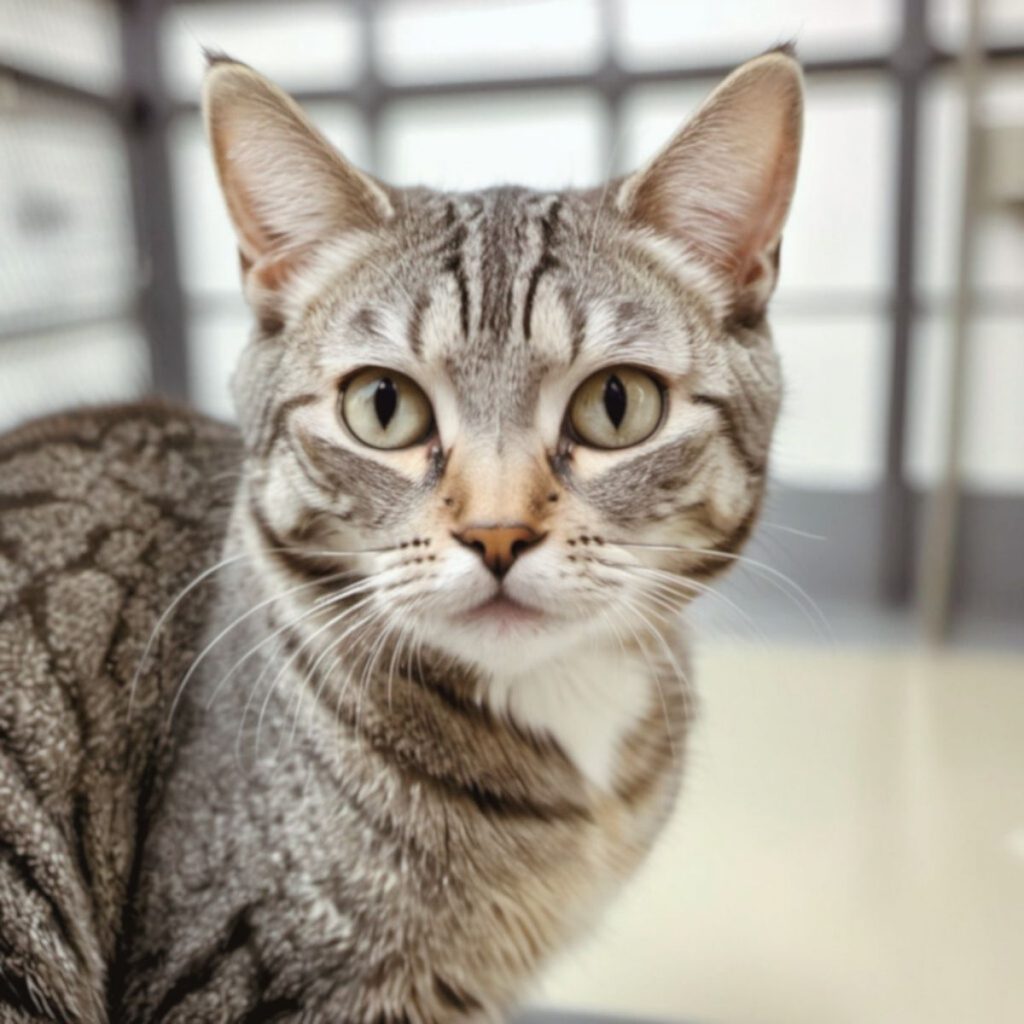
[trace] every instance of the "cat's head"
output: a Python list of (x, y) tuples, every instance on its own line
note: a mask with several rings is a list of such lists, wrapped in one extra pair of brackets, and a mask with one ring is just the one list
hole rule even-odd
[(802, 89), (799, 66), (789, 54), (777, 51), (753, 60), (731, 75), (658, 155), (638, 172), (590, 191), (536, 192), (508, 186), (463, 195), (388, 186), (351, 166), (317, 131), (290, 98), (245, 65), (215, 60), (206, 79), (204, 106), (217, 169), (239, 242), (245, 291), (258, 323), (233, 385), (248, 452), (247, 489), (253, 523), (283, 564), (300, 576), (356, 571), (363, 607), (379, 631), (413, 629), (443, 649), (489, 671), (528, 667), (601, 631), (628, 634), (684, 603), (730, 563), (757, 516), (780, 395), (779, 370), (764, 314), (778, 271), (780, 236), (794, 186), (801, 135)]

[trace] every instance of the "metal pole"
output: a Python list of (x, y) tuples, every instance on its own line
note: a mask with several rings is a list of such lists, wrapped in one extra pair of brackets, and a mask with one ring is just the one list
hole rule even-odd
[(894, 286), (892, 301), (886, 439), (881, 505), (879, 578), (882, 598), (893, 604), (906, 602), (909, 590), (912, 523), (911, 497), (905, 475), (905, 457), (910, 345), (916, 310), (916, 242), (918, 182), (919, 119), (922, 88), (932, 56), (927, 35), (927, 0), (903, 0), (902, 38), (892, 61), (899, 87), (899, 113), (895, 203), (896, 219)]
[(984, 71), (984, 54), (982, 46), (983, 0), (968, 0), (967, 38), (960, 62), (962, 80), (964, 156), (955, 301), (952, 316), (952, 347), (947, 397), (948, 403), (940, 477), (929, 499), (921, 558), (920, 587), (924, 630), (927, 640), (935, 645), (947, 639), (950, 624), (955, 574), (959, 516), (963, 426), (965, 421), (969, 347), (974, 295), (973, 284), (978, 215), (983, 189), (981, 166), (983, 143), (979, 114), (979, 98)]
[(604, 180), (617, 176), (624, 171), (623, 104), (626, 91), (625, 77), (617, 59), (616, 42), (620, 35), (620, 18), (619, 0), (600, 0), (598, 7), (602, 45), (602, 55), (601, 64), (595, 76), (595, 83), (602, 98), (604, 109)]
[(123, 0), (121, 7), (121, 46), (127, 99), (124, 126), (130, 167), (135, 235), (138, 264), (138, 313), (148, 344), (154, 389), (163, 394), (183, 399), (189, 396), (189, 371), (184, 309), (184, 297), (180, 279), (173, 197), (173, 186), (167, 140), (171, 108), (162, 77), (158, 32), (163, 0)]
[(382, 173), (381, 118), (384, 101), (382, 85), (377, 66), (377, 30), (376, 13), (373, 0), (356, 0), (354, 7), (358, 20), (358, 27), (363, 64), (359, 78), (355, 86), (355, 102), (362, 116), (367, 141), (366, 170), (373, 174)]

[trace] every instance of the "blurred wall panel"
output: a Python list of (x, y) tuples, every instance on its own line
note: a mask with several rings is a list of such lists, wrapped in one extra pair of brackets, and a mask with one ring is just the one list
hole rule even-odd
[(341, 87), (352, 84), (362, 69), (358, 23), (352, 6), (340, 0), (291, 0), (287, 3), (243, 3), (214, 1), (167, 4), (161, 28), (163, 53), (169, 89), (174, 96), (193, 102), (198, 98), (205, 63), (203, 49), (223, 52), (256, 68), (288, 89)]
[[(1024, 389), (1024, 210), (999, 208), (983, 202), (978, 231), (974, 278), (977, 292), (967, 355), (968, 386), (963, 459), (963, 485), (972, 492), (1024, 494), (1024, 407), (1019, 398)], [(918, 225), (922, 263), (923, 306), (914, 335), (910, 435), (908, 439), (908, 462), (913, 481), (920, 487), (933, 483), (938, 469), (950, 369), (950, 312), (957, 262), (957, 214), (962, 175), (961, 98), (957, 76), (951, 71), (936, 77), (928, 91), (922, 137), (924, 149), (921, 214)], [(982, 97), (982, 113), (989, 122), (1024, 121), (1024, 63), (1015, 62), (989, 70)], [(1011, 7), (994, 5), (993, 16), (1010, 19)], [(1024, 35), (1024, 7), (1016, 23)]]
[[(992, 44), (1002, 44), (1024, 41), (1024, 4), (1019, 0), (985, 0), (984, 11), (985, 39)], [(957, 48), (965, 42), (968, 4), (961, 0), (930, 0), (930, 28), (934, 41), (948, 48)]]
[[(952, 293), (956, 262), (958, 200), (962, 177), (962, 103), (957, 77), (952, 70), (936, 76), (927, 91), (922, 136), (925, 157), (922, 163), (922, 201), (918, 223), (923, 288), (931, 301)], [(1010, 212), (989, 207), (983, 210), (979, 227), (976, 282), (980, 292), (990, 297), (1022, 299), (1020, 312), (1024, 317), (1024, 211)], [(1024, 62), (1015, 62), (989, 70), (982, 98), (982, 110), (987, 121), (1024, 123)]]
[(8, 0), (0, 6), (0, 60), (28, 74), (26, 83), (11, 78), (0, 84), (0, 428), (52, 410), (93, 402), (133, 397), (148, 386), (147, 350), (134, 316), (137, 282), (126, 151), (114, 97), (121, 82), (117, 5), (106, 0)]
[(0, 431), (42, 414), (102, 402), (131, 400), (147, 389), (149, 376), (148, 350), (138, 324), (133, 320), (105, 320), (81, 326), (53, 329), (0, 340)]
[(900, 6), (890, 0), (775, 0), (769, 5), (760, 0), (723, 0), (701, 5), (663, 0), (625, 0), (621, 4), (621, 34), (618, 52), (623, 65), (638, 68), (682, 63), (737, 62), (780, 43), (795, 42), (804, 58), (883, 50), (894, 42)]
[(191, 382), (194, 404), (206, 413), (225, 420), (235, 420), (235, 411), (230, 388), (231, 378), (242, 350), (248, 341), (253, 327), (253, 321), (248, 309), (240, 298), (229, 302), (207, 303), (195, 299), (190, 306), (188, 321), (188, 336), (190, 365), (193, 369)]
[(488, 78), (541, 73), (596, 70), (602, 55), (602, 37), (597, 0), (438, 0), (426, 4), (421, 0), (393, 0), (380, 4), (377, 36), (378, 58), (383, 78), (396, 82), (459, 78)]
[(116, 0), (4, 0), (0, 5), (0, 58), (44, 75), (111, 94), (121, 81), (121, 71)]
[[(988, 314), (982, 311), (972, 321), (962, 472), (965, 488), (974, 493), (1024, 494), (1024, 402), (1020, 401), (1024, 384), (1024, 317)], [(949, 372), (951, 336), (947, 315), (935, 314), (920, 318), (915, 331), (913, 383), (908, 458), (911, 479), (920, 487), (935, 481), (940, 461), (941, 425), (946, 417), (947, 376)]]
[(598, 97), (586, 92), (564, 90), (550, 93), (530, 92), (462, 98), (428, 98), (399, 102), (385, 111), (381, 125), (382, 176), (398, 184), (426, 184), (442, 188), (467, 189), (506, 182), (544, 188), (594, 184), (607, 172), (603, 155), (603, 108)]
[(779, 482), (811, 489), (870, 491), (880, 482), (882, 470), (885, 386), (887, 371), (887, 320), (882, 314), (821, 314), (810, 316), (775, 316), (772, 327), (782, 363), (785, 385), (783, 404), (773, 448), (772, 475)]
[(123, 313), (131, 301), (133, 290), (133, 247), (128, 199), (128, 172), (118, 126), (108, 115), (37, 95), (26, 89), (14, 89), (3, 97), (4, 116), (0, 121), (0, 252), (0, 326), (6, 333), (62, 320)]

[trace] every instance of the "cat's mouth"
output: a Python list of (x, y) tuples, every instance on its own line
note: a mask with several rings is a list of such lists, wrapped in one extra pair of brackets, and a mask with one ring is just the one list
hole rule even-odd
[(545, 613), (540, 609), (526, 604), (511, 597), (505, 593), (500, 591), (490, 598), (461, 614), (460, 618), (464, 621), (492, 624), (502, 626), (518, 624), (536, 623), (545, 618)]

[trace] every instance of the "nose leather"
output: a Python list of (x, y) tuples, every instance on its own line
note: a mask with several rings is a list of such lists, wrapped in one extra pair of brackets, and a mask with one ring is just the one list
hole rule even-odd
[(523, 522), (510, 524), (472, 525), (458, 532), (453, 532), (453, 537), (460, 543), (476, 551), (490, 571), (499, 579), (503, 578), (518, 556), (541, 541), (545, 536)]

